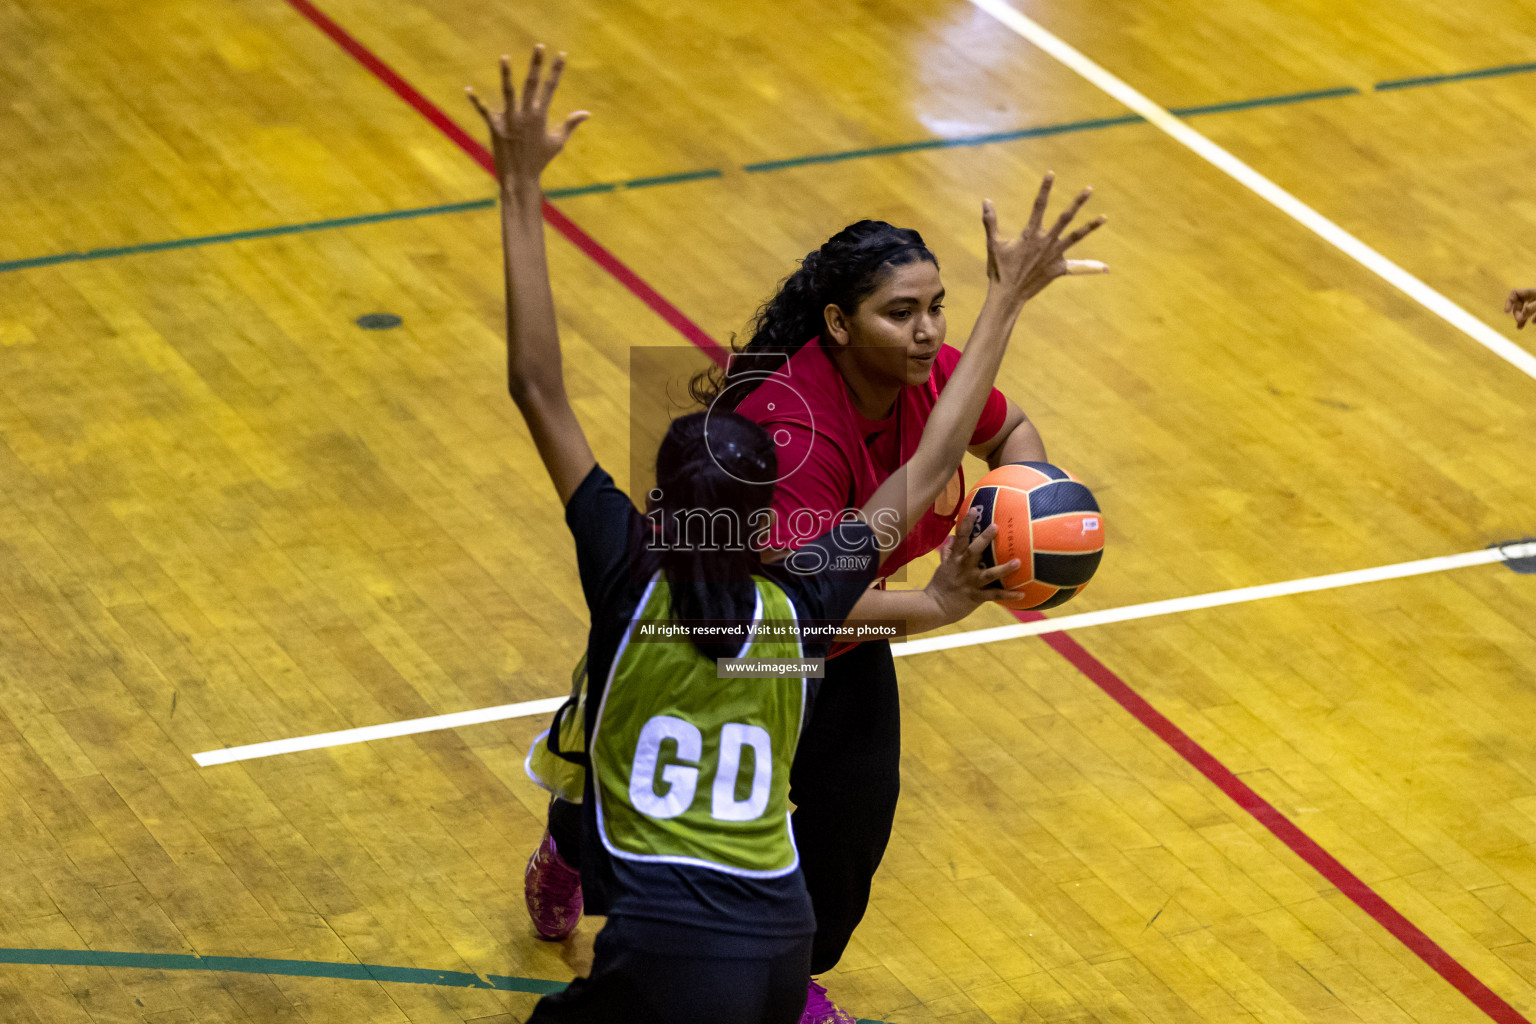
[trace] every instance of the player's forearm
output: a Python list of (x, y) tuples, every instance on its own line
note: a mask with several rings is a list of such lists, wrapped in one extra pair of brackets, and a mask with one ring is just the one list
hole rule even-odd
[(501, 222), (504, 257), (507, 321), (507, 366), (509, 391), (519, 403), (563, 392), (564, 387), (557, 324), (547, 262), (542, 215), (542, 193), (537, 180), (508, 182), (501, 190)]
[(919, 445), (913, 456), (886, 479), (862, 509), (879, 534), (882, 566), (901, 540), (931, 505), (957, 468), (989, 394), (1024, 298), (994, 286), (990, 289), (962, 357), (945, 385), (925, 425)]

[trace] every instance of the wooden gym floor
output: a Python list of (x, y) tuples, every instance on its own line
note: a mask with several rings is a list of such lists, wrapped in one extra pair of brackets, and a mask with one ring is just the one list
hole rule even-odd
[[(540, 715), (202, 768), (193, 753), (559, 695), (582, 644), (586, 620), (560, 511), (502, 386), (502, 306), (493, 184), (453, 125), (475, 126), (462, 86), (493, 87), (496, 57), (541, 39), (573, 54), (559, 106), (595, 113), (547, 182), (580, 247), (554, 236), (551, 257), (573, 391), (603, 461), (627, 480), (630, 349), (727, 339), (804, 253), (849, 220), (872, 215), (919, 228), (942, 259), (958, 343), (982, 294), (978, 200), (991, 195), (1015, 225), (1041, 172), (1093, 186), (1111, 225), (1084, 248), (1115, 273), (1060, 284), (1028, 309), (1000, 384), (1038, 420), (1053, 458), (1095, 486), (1112, 531), (1103, 572), (1063, 615), (1467, 552), (1536, 533), (1536, 382), (966, 0), (450, 3), (445, 0), (0, 0), (0, 799), (0, 1021), (22, 1022), (513, 1022), (590, 957), (591, 923), (566, 947), (536, 942), (521, 907), (521, 864), (540, 834), (543, 800), (520, 766)], [(853, 1012), (888, 1021), (1520, 1022), (1536, 1015), (1536, 580), (1490, 564), (904, 657), (904, 800), (870, 913), (829, 988)], [(1020, 10), (1527, 352), (1501, 309), (1506, 290), (1536, 280), (1536, 22), (1517, 0), (1161, 3), (1035, 1)], [(393, 330), (363, 330), (355, 320), (382, 312), (402, 318)], [(1014, 622), (986, 608), (953, 633)]]

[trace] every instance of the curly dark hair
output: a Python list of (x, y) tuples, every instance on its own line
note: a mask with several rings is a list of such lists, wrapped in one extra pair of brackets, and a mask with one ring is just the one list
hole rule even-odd
[[(690, 380), (689, 394), (704, 407), (735, 409), (763, 376), (779, 369), (784, 361), (825, 330), (824, 309), (831, 303), (850, 313), (877, 288), (888, 269), (926, 261), (937, 267), (939, 263), (916, 230), (897, 228), (885, 222), (865, 219), (848, 225), (803, 259), (799, 268), (781, 283), (775, 295), (760, 307), (748, 328), (749, 339), (744, 345), (732, 344), (736, 357), (730, 360), (729, 372), (717, 366), (700, 372)], [(756, 381), (742, 381), (748, 386), (731, 386), (737, 379), (755, 377)]]

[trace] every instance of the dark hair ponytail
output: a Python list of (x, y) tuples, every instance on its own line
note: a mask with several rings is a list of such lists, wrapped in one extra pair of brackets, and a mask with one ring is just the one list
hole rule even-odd
[[(824, 309), (833, 303), (850, 313), (876, 288), (889, 268), (923, 262), (938, 263), (916, 230), (897, 228), (883, 221), (861, 220), (842, 229), (802, 260), (799, 268), (781, 283), (777, 293), (759, 308), (748, 328), (749, 338), (745, 345), (732, 345), (737, 354), (730, 362), (729, 373), (717, 366), (700, 372), (690, 382), (690, 395), (706, 408), (734, 409), (763, 377), (782, 368), (783, 361), (825, 330)], [(743, 386), (732, 386), (733, 382), (742, 379)]]
[[(660, 567), (671, 595), (670, 619), (744, 623), (750, 621), (755, 603), (754, 572), (760, 570), (760, 555), (748, 543), (771, 504), (777, 468), (776, 448), (761, 425), (731, 412), (692, 413), (673, 421), (657, 452), (656, 485), (648, 515), (654, 526), (646, 547), (647, 574)], [(692, 640), (698, 653), (712, 659), (737, 655), (743, 640)]]

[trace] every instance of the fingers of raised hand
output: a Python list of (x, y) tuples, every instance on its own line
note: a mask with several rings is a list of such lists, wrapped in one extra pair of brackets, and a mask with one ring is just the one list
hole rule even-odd
[(551, 66), (549, 77), (544, 82), (538, 97), (538, 109), (547, 110), (560, 80), (565, 64), (566, 56), (563, 52), (557, 54)]
[(503, 110), (511, 110), (514, 104), (515, 94), (512, 82), (511, 62), (509, 55), (502, 55), (500, 59), (500, 75), (503, 98)]
[(989, 244), (996, 240), (997, 232), (997, 218), (995, 208), (990, 199), (984, 199), (982, 206), (983, 222)]
[(1070, 223), (1092, 195), (1091, 187), (1082, 190), (1069, 206), (1058, 218), (1046, 237), (1054, 241)]
[(1054, 179), (1054, 172), (1048, 171), (1044, 177), (1036, 198), (1026, 230), (1026, 235), (1031, 236), (1038, 234), (1043, 221)]
[(586, 111), (578, 111), (569, 115), (562, 124), (561, 135), (562, 143), (570, 138), (576, 128), (590, 118), (590, 113)]
[(1093, 221), (1076, 229), (1055, 245), (1058, 252), (1064, 252), (1076, 244), (1103, 225), (1108, 219), (1102, 215)]
[(472, 87), (466, 87), (465, 91), (468, 98), (488, 127), (494, 131), (494, 124), (492, 115), (475, 92)]
[[(537, 93), (542, 70), (544, 55), (544, 48), (542, 44), (536, 44), (533, 51), (523, 89), (521, 110), (530, 110)], [(511, 105), (509, 96), (509, 109)]]

